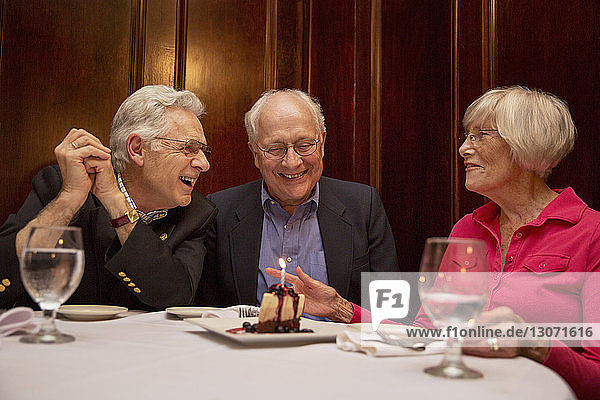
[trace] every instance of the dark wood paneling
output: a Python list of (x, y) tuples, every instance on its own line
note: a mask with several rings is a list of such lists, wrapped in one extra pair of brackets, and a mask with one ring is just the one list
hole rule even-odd
[(130, 3), (118, 0), (102, 0), (74, 3), (68, 0), (40, 1), (3, 1), (4, 15), (2, 54), (0, 69), (0, 128), (2, 135), (2, 149), (0, 197), (0, 221), (4, 221), (10, 212), (18, 210), (31, 187), (30, 182), (33, 175), (43, 166), (54, 162), (54, 149), (71, 127), (81, 127), (93, 132), (107, 145), (112, 117), (118, 105), (128, 95), (129, 81)]
[(229, 0), (206, 0), (199, 2), (190, 2), (188, 13), (187, 64), (185, 88), (194, 91), (206, 105), (208, 113), (204, 120), (204, 126), (209, 142), (216, 150), (210, 161), (212, 170), (199, 181), (198, 188), (202, 193), (209, 193), (246, 182), (259, 177), (259, 172), (253, 165), (253, 160), (247, 146), (247, 135), (244, 128), (243, 119), (244, 114), (265, 89), (264, 68), (265, 28), (265, 1)]
[(578, 136), (574, 150), (555, 170), (549, 180), (551, 186), (556, 187), (572, 186), (579, 195), (595, 209), (600, 209), (600, 189), (597, 176), (600, 151), (600, 114), (597, 107), (600, 102), (600, 7), (598, 2), (578, 0), (566, 3), (552, 0), (541, 0), (529, 2), (497, 0), (498, 65), (496, 78), (498, 85), (509, 85), (520, 84), (554, 93), (568, 102), (578, 130)]
[(382, 3), (382, 171), (382, 188), (381, 193), (396, 240), (401, 269), (418, 271), (423, 244), (426, 237), (448, 235), (452, 220), (449, 200), (452, 175), (450, 160), (455, 151), (451, 144), (452, 123), (450, 86), (451, 12), (450, 3), (442, 4), (435, 0), (416, 2), (391, 1)]
[(276, 88), (291, 88), (306, 89), (303, 85), (303, 69), (304, 53), (308, 49), (307, 36), (308, 32), (305, 31), (305, 21), (308, 21), (309, 13), (308, 0), (279, 0), (277, 3), (277, 20), (276, 27), (277, 31), (276, 58)]
[(324, 0), (99, 0), (81, 2), (12, 0), (3, 2), (3, 23), (0, 68), (0, 127), (3, 156), (0, 160), (0, 221), (21, 205), (29, 189), (31, 176), (42, 166), (54, 162), (53, 149), (73, 125), (91, 130), (107, 144), (111, 119), (119, 103), (139, 84), (174, 84), (194, 91), (208, 106), (204, 124), (209, 141), (216, 148), (210, 172), (200, 182), (198, 190), (206, 194), (259, 177), (247, 147), (243, 116), (263, 90), (272, 87), (301, 87), (320, 99), (324, 109), (328, 128), (324, 174), (334, 177), (378, 185), (395, 235), (403, 268), (416, 271), (425, 237), (448, 234), (453, 221), (483, 203), (483, 198), (464, 190), (464, 173), (454, 137), (462, 128), (460, 122), (466, 106), (491, 85), (525, 84), (555, 93), (568, 101), (580, 133), (575, 149), (549, 179), (554, 187), (570, 185), (592, 206), (600, 209), (600, 190), (595, 180), (600, 144), (598, 103), (600, 99), (600, 4), (584, 0), (519, 2), (511, 0), (468, 1)]
[(170, 86), (174, 86), (175, 62), (176, 25), (177, 13), (177, 0), (147, 0), (145, 49), (144, 78), (144, 85), (158, 84), (162, 84)]
[(489, 81), (487, 63), (483, 63), (484, 57), (488, 57), (486, 46), (487, 35), (482, 29), (482, 18), (487, 14), (482, 7), (483, 2), (454, 0), (456, 7), (456, 17), (454, 21), (453, 33), (456, 29), (456, 43), (455, 64), (456, 72), (453, 77), (455, 117), (454, 126), (455, 140), (453, 145), (455, 166), (454, 181), (454, 200), (453, 220), (455, 221), (484, 203), (483, 197), (475, 193), (467, 191), (464, 186), (465, 174), (463, 160), (458, 153), (458, 148), (461, 144), (458, 139), (458, 135), (465, 130), (462, 124), (464, 113), (469, 104), (489, 88)]
[(353, 173), (352, 180), (358, 182), (366, 184), (374, 184), (370, 178), (371, 162), (377, 162), (370, 159), (370, 137), (372, 133), (370, 128), (371, 110), (371, 84), (373, 78), (371, 68), (371, 49), (372, 44), (371, 29), (372, 18), (371, 13), (371, 0), (355, 0), (355, 18), (354, 41), (355, 45), (354, 56), (354, 99), (353, 103), (354, 111), (352, 118), (354, 135), (353, 154)]
[[(323, 174), (345, 180), (354, 180), (355, 175), (356, 155), (354, 149), (358, 139), (355, 134), (354, 108), (355, 38), (355, 5), (353, 0), (320, 0), (312, 2), (311, 19), (311, 33), (309, 92), (319, 99), (323, 108), (327, 125), (327, 133)], [(359, 156), (368, 158), (368, 153)]]

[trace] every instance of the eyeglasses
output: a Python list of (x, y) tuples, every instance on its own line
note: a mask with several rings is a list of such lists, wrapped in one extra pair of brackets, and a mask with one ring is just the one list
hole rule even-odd
[(209, 146), (194, 139), (182, 140), (170, 138), (163, 137), (159, 137), (156, 139), (171, 141), (175, 142), (184, 143), (183, 147), (180, 149), (186, 157), (191, 157), (196, 156), (201, 150), (206, 157), (212, 152), (212, 148)]
[(463, 132), (459, 137), (459, 145), (461, 145), (468, 139), (471, 144), (476, 146), (480, 144), (480, 141), (483, 140), (488, 136), (490, 136), (491, 132), (498, 132), (499, 135), (502, 136), (502, 133), (500, 129), (479, 129), (475, 128), (470, 132)]
[(308, 156), (314, 153), (320, 140), (318, 139), (314, 139), (310, 140), (302, 140), (290, 145), (288, 145), (281, 143), (272, 144), (265, 148), (262, 148), (256, 144), (257, 147), (262, 151), (266, 159), (276, 160), (283, 159), (287, 154), (289, 148), (293, 147), (294, 151), (301, 157)]

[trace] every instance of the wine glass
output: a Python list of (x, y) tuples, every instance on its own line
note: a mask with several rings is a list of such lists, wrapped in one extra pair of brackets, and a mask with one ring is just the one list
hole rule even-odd
[(471, 239), (447, 238), (429, 238), (426, 242), (421, 262), (418, 289), (424, 309), (436, 328), (441, 329), (447, 337), (444, 357), (440, 365), (425, 369), (426, 373), (436, 376), (463, 379), (469, 379), (483, 377), (481, 373), (465, 366), (462, 360), (461, 340), (457, 332), (480, 313), (487, 303), (489, 292), (489, 277), (485, 243), (479, 240)]
[(20, 342), (33, 343), (64, 343), (74, 341), (74, 336), (64, 334), (58, 331), (55, 325), (55, 318), (58, 307), (69, 298), (78, 286), (83, 275), (84, 255), (82, 241), (81, 229), (77, 227), (57, 226), (33, 226), (30, 231), (23, 251), (20, 263), (21, 278), (25, 288), (29, 294), (39, 305), (43, 312), (44, 319), (38, 332), (32, 335), (22, 337)]

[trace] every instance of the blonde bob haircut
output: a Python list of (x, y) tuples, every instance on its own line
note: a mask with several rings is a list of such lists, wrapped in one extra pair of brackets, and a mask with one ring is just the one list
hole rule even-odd
[(512, 86), (489, 90), (477, 99), (467, 108), (463, 120), (463, 125), (466, 129), (490, 127), (498, 129), (501, 136), (508, 144), (515, 162), (524, 169), (532, 171), (545, 180), (552, 170), (573, 148), (576, 135), (576, 129), (567, 105), (564, 101), (553, 94), (520, 86)]

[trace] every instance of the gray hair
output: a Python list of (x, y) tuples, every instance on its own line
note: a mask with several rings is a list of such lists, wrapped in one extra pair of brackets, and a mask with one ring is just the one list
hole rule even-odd
[(113, 119), (110, 136), (110, 147), (112, 151), (112, 162), (115, 172), (123, 172), (130, 161), (127, 150), (127, 139), (131, 133), (137, 133), (145, 142), (167, 134), (171, 127), (165, 111), (171, 107), (177, 107), (192, 112), (199, 120), (205, 113), (205, 107), (193, 92), (186, 90), (178, 91), (174, 88), (162, 85), (144, 86), (132, 94), (121, 104)]
[(248, 136), (248, 141), (251, 143), (257, 143), (258, 136), (257, 127), (257, 122), (260, 117), (261, 113), (263, 107), (272, 96), (281, 93), (286, 93), (294, 95), (305, 103), (310, 110), (314, 120), (316, 132), (320, 134), (325, 131), (325, 119), (323, 115), (322, 109), (317, 99), (310, 96), (306, 93), (297, 89), (274, 89), (264, 92), (258, 100), (254, 104), (250, 110), (245, 115), (245, 125)]
[(553, 94), (520, 86), (512, 86), (489, 90), (477, 99), (467, 108), (463, 120), (463, 126), (467, 129), (474, 126), (481, 127), (485, 124), (490, 124), (495, 128), (499, 129), (501, 135), (510, 147), (513, 158), (522, 168), (532, 171), (544, 179), (548, 177), (551, 171), (573, 148), (576, 135), (576, 130), (567, 104), (562, 100)]

